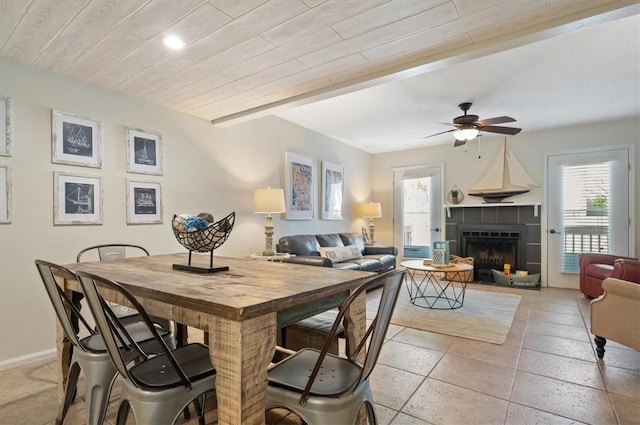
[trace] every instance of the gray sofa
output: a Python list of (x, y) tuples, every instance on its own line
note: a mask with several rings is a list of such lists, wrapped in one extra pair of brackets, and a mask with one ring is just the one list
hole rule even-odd
[[(396, 267), (397, 248), (392, 246), (365, 246), (361, 235), (357, 233), (337, 233), (333, 234), (284, 236), (280, 238), (276, 247), (277, 252), (295, 254), (295, 256), (283, 260), (284, 262), (355, 270), (369, 271), (380, 273)], [(341, 258), (332, 259), (321, 255), (321, 251), (326, 255), (332, 256), (329, 250), (336, 249), (344, 254), (345, 248), (356, 245), (359, 252), (354, 258), (350, 258), (340, 261)]]

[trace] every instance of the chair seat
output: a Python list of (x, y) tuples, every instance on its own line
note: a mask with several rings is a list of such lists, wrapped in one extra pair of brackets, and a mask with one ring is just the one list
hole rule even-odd
[[(125, 325), (125, 327), (135, 341), (139, 342), (150, 341), (155, 344), (153, 335), (144, 322), (135, 322)], [(95, 353), (106, 352), (105, 342), (100, 334), (96, 334), (85, 338), (79, 342), (88, 350)], [(171, 333), (164, 329), (158, 329), (159, 335), (168, 342), (173, 337)]]
[[(327, 397), (335, 397), (353, 390), (355, 385), (362, 370), (360, 366), (347, 359), (327, 353), (317, 378), (314, 382), (310, 392), (311, 395)], [(309, 379), (310, 374), (320, 354), (317, 349), (306, 348), (297, 352), (271, 368), (268, 373), (269, 385), (281, 387), (297, 392), (302, 393)]]
[[(335, 310), (329, 310), (324, 312), (323, 312), (305, 319), (301, 320), (290, 326), (298, 326), (313, 329), (327, 333), (330, 331), (333, 324), (336, 319), (338, 312)], [(344, 328), (341, 322), (337, 331), (338, 336), (344, 336)]]
[[(184, 384), (176, 370), (170, 363), (169, 357), (164, 354), (150, 358), (134, 366), (130, 370), (130, 374), (133, 381), (142, 388), (148, 390), (159, 390), (182, 386)], [(210, 376), (213, 378), (216, 372), (210, 360), (208, 347), (202, 344), (194, 343), (177, 348), (171, 352), (180, 366), (184, 371), (189, 380), (194, 381)]]

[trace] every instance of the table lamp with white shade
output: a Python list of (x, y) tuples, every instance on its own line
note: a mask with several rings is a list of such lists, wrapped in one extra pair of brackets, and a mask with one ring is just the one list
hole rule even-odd
[(368, 202), (366, 203), (356, 205), (355, 212), (357, 217), (369, 218), (369, 235), (371, 244), (375, 244), (375, 229), (374, 218), (382, 218), (381, 207), (381, 202)]
[(284, 190), (280, 188), (276, 188), (266, 187), (268, 188), (257, 189), (254, 191), (253, 198), (253, 213), (266, 213), (265, 233), (266, 237), (265, 249), (263, 253), (264, 256), (271, 256), (275, 255), (275, 251), (273, 248), (273, 231), (274, 227), (272, 221), (272, 213), (284, 213), (286, 210), (285, 205)]

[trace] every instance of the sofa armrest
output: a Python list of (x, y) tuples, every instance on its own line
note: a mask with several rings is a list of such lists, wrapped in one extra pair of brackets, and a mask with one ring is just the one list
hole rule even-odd
[[(609, 339), (640, 351), (640, 330), (638, 326), (640, 319), (640, 284), (612, 278), (607, 278), (603, 282), (604, 295), (592, 301), (590, 305), (590, 323), (591, 333), (602, 339)], [(598, 338), (596, 338), (598, 357), (602, 358), (604, 354), (604, 340), (598, 344)]]
[(626, 259), (617, 259), (614, 264), (614, 268), (610, 276), (610, 277), (624, 280), (640, 284), (640, 260)]
[(579, 257), (579, 275), (581, 290), (585, 291), (582, 286), (586, 280), (586, 269), (589, 265), (594, 264), (605, 264), (610, 266), (614, 266), (615, 260), (620, 259), (630, 259), (630, 257), (627, 257), (609, 254), (589, 253), (582, 253)]
[(294, 257), (286, 258), (281, 261), (284, 263), (288, 263), (306, 265), (325, 267), (333, 267), (332, 261), (328, 258), (317, 256), (296, 256)]
[(624, 280), (612, 278), (608, 278), (603, 281), (603, 289), (606, 291), (603, 297), (610, 296), (619, 296), (625, 299), (632, 299), (640, 302), (640, 284)]
[(609, 254), (589, 253), (582, 253), (579, 257), (579, 265), (580, 269), (585, 269), (588, 265), (596, 263), (599, 264), (605, 264), (613, 266), (616, 259), (625, 258), (618, 256)]
[(397, 256), (399, 250), (394, 246), (365, 246), (363, 254), (366, 255), (379, 255), (384, 254)]

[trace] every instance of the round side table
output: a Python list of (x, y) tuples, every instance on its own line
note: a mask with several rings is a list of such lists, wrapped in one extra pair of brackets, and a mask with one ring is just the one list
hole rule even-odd
[[(432, 309), (445, 310), (456, 309), (462, 307), (466, 290), (467, 282), (461, 278), (461, 273), (473, 270), (473, 266), (466, 264), (451, 264), (444, 266), (425, 265), (423, 260), (407, 260), (400, 264), (407, 269), (407, 278), (405, 282), (407, 287), (411, 303), (417, 306)], [(439, 279), (436, 273), (444, 273), (445, 279)]]

